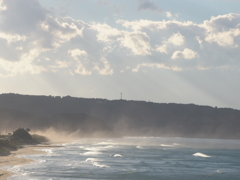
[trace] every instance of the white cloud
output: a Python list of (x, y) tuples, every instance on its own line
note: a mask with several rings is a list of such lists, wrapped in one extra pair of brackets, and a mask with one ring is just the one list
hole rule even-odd
[(47, 71), (45, 67), (41, 66), (34, 65), (32, 62), (39, 56), (40, 52), (38, 49), (32, 49), (31, 51), (22, 55), (20, 61), (13, 61), (15, 62), (8, 61), (4, 59), (0, 59), (0, 69), (1, 69), (6, 72), (0, 74), (2, 76), (14, 76), (18, 74), (26, 74), (24, 73), (36, 74), (43, 73), (41, 72)]
[(92, 63), (91, 62), (90, 63), (88, 58), (89, 58), (88, 54), (85, 50), (81, 50), (76, 48), (77, 49), (68, 50), (68, 54), (76, 61), (72, 61), (68, 59), (68, 62), (63, 63), (66, 64), (69, 68), (71, 73), (73, 73), (73, 72), (77, 74), (84, 75), (91, 75), (92, 73), (91, 66), (93, 67)]
[(69, 61), (65, 61), (57, 60), (56, 63), (58, 65), (57, 68), (65, 68), (69, 67), (70, 64)]
[(141, 63), (143, 64), (139, 64), (131, 70), (134, 72), (139, 72), (140, 69), (145, 67), (154, 69), (154, 68), (157, 69), (164, 69), (176, 71), (182, 71), (182, 68), (174, 66), (172, 67), (166, 65), (161, 63)]
[(21, 46), (19, 46), (15, 49), (19, 50), (23, 50), (23, 47)]
[(0, 0), (0, 11), (8, 10), (6, 9), (8, 8), (4, 5), (3, 4), (3, 0)]
[(230, 29), (229, 31), (214, 33), (210, 33), (206, 36), (205, 41), (209, 42), (210, 43), (216, 42), (219, 46), (221, 46), (225, 47), (230, 46), (235, 47), (234, 40), (236, 36), (237, 38), (240, 34), (240, 29)]
[(92, 72), (88, 70), (80, 63), (79, 63), (77, 68), (74, 72), (77, 74), (84, 75), (91, 75), (92, 73)]
[[(177, 28), (174, 30), (177, 30), (181, 28), (184, 28), (194, 26), (198, 26), (198, 24), (196, 24), (191, 21), (186, 21), (168, 20), (169, 21), (164, 20), (160, 21), (156, 21), (140, 19), (140, 20), (131, 21), (123, 20), (119, 20), (115, 21), (119, 24), (122, 24), (123, 27), (130, 28), (134, 30), (135, 31), (140, 31), (145, 28), (147, 29), (158, 30), (164, 30), (168, 28)], [(202, 28), (201, 26), (200, 28)]]
[(135, 31), (140, 31), (144, 28), (153, 29), (165, 29), (167, 24), (165, 20), (161, 21), (157, 21), (145, 20), (142, 19), (134, 21), (121, 20), (117, 20), (116, 22), (126, 28), (130, 28), (134, 30)]
[(5, 39), (8, 43), (20, 41), (26, 41), (27, 37), (26, 36), (22, 36), (17, 34), (9, 34), (5, 32), (0, 32), (0, 39)]
[(74, 49), (72, 50), (68, 50), (68, 54), (70, 54), (70, 56), (74, 58), (76, 61), (79, 57), (82, 58), (80, 57), (84, 58), (87, 57), (87, 52), (83, 50), (78, 49)]
[(92, 25), (90, 29), (96, 30), (98, 32), (97, 37), (97, 38), (99, 41), (108, 42), (114, 40), (114, 37), (121, 35), (121, 31), (115, 28), (113, 28), (106, 24), (102, 24), (98, 23), (93, 25)]
[(112, 70), (109, 63), (107, 60), (108, 59), (103, 58), (102, 57), (100, 61), (101, 63), (96, 64), (94, 68), (96, 70), (100, 73), (98, 74), (105, 75), (109, 75), (113, 74), (114, 70), (113, 72), (113, 68)]
[(0, 76), (8, 77), (9, 76), (15, 76), (19, 74), (23, 74), (27, 73), (34, 74), (38, 74), (46, 71), (45, 67), (41, 66), (36, 66), (32, 64), (28, 61), (27, 60), (23, 60), (18, 62), (10, 62), (3, 59), (0, 59), (0, 69), (4, 70), (2, 72), (1, 70)]
[(168, 11), (165, 13), (168, 18), (172, 18), (173, 16), (171, 12), (169, 11)]
[(125, 47), (129, 49), (136, 55), (143, 55), (143, 56), (147, 55), (151, 55), (151, 47), (149, 42), (149, 38), (146, 33), (136, 32), (132, 32), (134, 33), (126, 33), (125, 32), (124, 37), (118, 38), (118, 41), (120, 41), (122, 47)]
[(200, 46), (202, 47), (203, 40), (200, 40), (202, 39), (198, 36), (195, 37)]
[(210, 20), (205, 20), (203, 24), (201, 26), (205, 28), (208, 32), (212, 33), (217, 32), (222, 32), (227, 31), (229, 30), (237, 27), (238, 26), (236, 25), (240, 23), (240, 14), (230, 13), (229, 14), (221, 15), (213, 17), (212, 16)]
[(40, 25), (41, 28), (45, 31), (49, 31), (49, 26), (46, 22), (42, 22)]
[[(28, 52), (23, 54), (21, 58), (23, 60), (28, 59), (26, 60), (33, 61), (34, 60), (40, 55), (41, 51), (40, 49), (34, 48), (36, 49), (32, 49)], [(43, 49), (42, 51), (44, 51)]]
[(156, 51), (161, 53), (168, 54), (168, 49), (172, 48), (171, 47), (171, 45), (180, 46), (182, 46), (184, 44), (185, 40), (183, 35), (182, 35), (178, 32), (179, 33), (174, 33), (168, 40), (164, 41), (162, 41), (163, 44), (161, 45), (157, 45)]
[(184, 44), (184, 36), (182, 36), (179, 32), (174, 34), (168, 39), (168, 43), (171, 43), (177, 46), (180, 46)]
[(156, 51), (158, 52), (167, 54), (167, 45), (165, 44), (163, 45), (157, 46)]
[(60, 27), (60, 28), (57, 29), (58, 31), (55, 30), (56, 36), (58, 36), (64, 43), (64, 41), (68, 41), (73, 38), (77, 36), (78, 36), (82, 37), (83, 25), (81, 21), (76, 21), (68, 17), (69, 18), (57, 19), (56, 20), (56, 21)]
[(187, 48), (186, 48), (182, 51), (178, 51), (174, 52), (171, 58), (172, 59), (181, 59), (179, 58), (188, 59), (192, 59), (196, 58), (198, 54), (192, 50)]

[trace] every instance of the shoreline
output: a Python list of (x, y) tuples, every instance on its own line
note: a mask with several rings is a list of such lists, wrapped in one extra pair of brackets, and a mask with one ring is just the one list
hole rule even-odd
[(48, 145), (42, 144), (38, 144), (40, 145), (24, 145), (24, 147), (19, 149), (15, 151), (11, 151), (11, 152), (9, 155), (5, 156), (0, 156), (0, 180), (8, 180), (6, 179), (13, 175), (14, 175), (14, 173), (10, 171), (4, 170), (4, 168), (2, 167), (9, 166), (20, 165), (24, 164), (28, 164), (32, 162), (34, 162), (34, 160), (23, 158), (16, 157), (16, 156), (23, 155), (43, 154), (46, 152), (38, 150), (37, 149), (53, 148), (56, 147), (62, 147), (60, 146)]

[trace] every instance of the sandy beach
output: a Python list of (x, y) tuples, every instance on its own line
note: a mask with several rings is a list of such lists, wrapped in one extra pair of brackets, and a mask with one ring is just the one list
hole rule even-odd
[(40, 154), (45, 152), (36, 150), (37, 149), (49, 148), (54, 147), (58, 147), (60, 146), (42, 145), (27, 145), (22, 148), (21, 148), (16, 151), (11, 151), (11, 154), (7, 156), (0, 156), (0, 176), (0, 180), (5, 180), (10, 176), (14, 174), (14, 173), (7, 171), (6, 171), (2, 169), (1, 168), (5, 166), (10, 166), (24, 164), (31, 163), (32, 161), (33, 160), (22, 158), (20, 158), (16, 157), (16, 156), (28, 154)]

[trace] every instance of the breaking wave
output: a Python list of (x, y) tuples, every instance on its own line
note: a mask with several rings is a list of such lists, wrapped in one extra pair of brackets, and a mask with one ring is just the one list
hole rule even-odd
[(193, 154), (193, 156), (199, 157), (203, 157), (207, 158), (212, 157), (205, 154), (201, 153), (198, 152), (198, 153)]
[(114, 157), (122, 157), (122, 155), (120, 154), (115, 154)]

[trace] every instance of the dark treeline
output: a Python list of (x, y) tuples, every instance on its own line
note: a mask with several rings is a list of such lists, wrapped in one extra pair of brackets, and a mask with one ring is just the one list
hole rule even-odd
[(221, 108), (206, 106), (200, 106), (192, 104), (156, 103), (139, 101), (114, 100), (110, 101), (105, 99), (96, 99), (76, 98), (68, 96), (64, 97), (42, 96), (36, 96), (12, 94), (2, 94), (0, 97), (0, 117), (1, 129), (7, 128), (14, 129), (20, 127), (28, 127), (34, 130), (43, 130), (50, 127), (69, 132), (79, 131), (82, 136), (89, 136), (93, 135), (105, 137), (130, 136), (162, 136), (185, 137), (214, 138), (221, 138), (240, 139), (240, 132), (238, 128), (240, 124), (240, 111), (228, 108)]
[(46, 143), (49, 141), (46, 137), (34, 134), (33, 135), (29, 134), (30, 129), (29, 128), (25, 129), (21, 128), (18, 128), (18, 129), (7, 135), (0, 135), (0, 156), (5, 155), (9, 155), (11, 150), (12, 151), (16, 150), (19, 148), (23, 147), (23, 145), (34, 145), (42, 143)]

